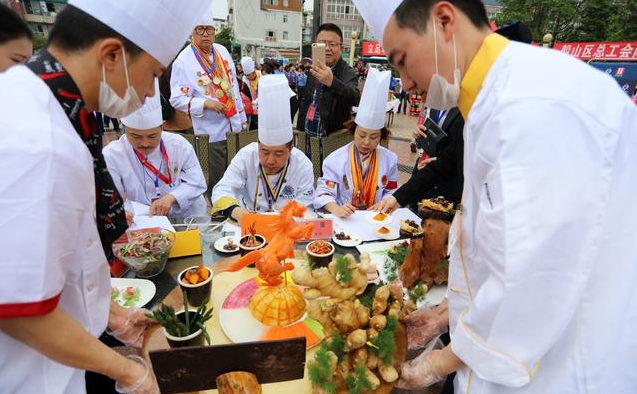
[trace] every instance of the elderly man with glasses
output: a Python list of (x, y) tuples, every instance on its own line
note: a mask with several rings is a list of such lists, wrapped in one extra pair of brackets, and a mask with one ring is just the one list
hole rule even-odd
[(195, 134), (208, 134), (210, 143), (208, 153), (209, 169), (208, 194), (223, 175), (226, 167), (226, 135), (228, 131), (239, 132), (248, 127), (247, 120), (237, 83), (235, 66), (232, 58), (225, 47), (215, 43), (215, 29), (212, 25), (212, 14), (205, 14), (193, 29), (191, 44), (185, 47), (175, 60), (172, 67), (170, 103), (178, 110), (185, 112), (190, 116)]
[(341, 59), (343, 37), (341, 29), (334, 24), (326, 23), (319, 27), (316, 39), (318, 43), (324, 43), (326, 47), (326, 65), (317, 60), (311, 67), (305, 93), (300, 99), (297, 129), (306, 131), (309, 136), (324, 136), (343, 128), (343, 124), (351, 119), (351, 108), (359, 104), (360, 96), (358, 89), (358, 73)]

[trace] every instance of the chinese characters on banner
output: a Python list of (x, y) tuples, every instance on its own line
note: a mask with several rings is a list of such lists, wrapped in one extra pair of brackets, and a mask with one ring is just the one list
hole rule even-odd
[(567, 43), (559, 42), (554, 45), (555, 49), (578, 58), (585, 61), (592, 60), (623, 61), (637, 61), (637, 42), (615, 42), (585, 43)]
[(368, 57), (375, 56), (383, 57), (386, 55), (382, 46), (379, 42), (365, 41), (364, 41), (362, 45), (362, 56)]

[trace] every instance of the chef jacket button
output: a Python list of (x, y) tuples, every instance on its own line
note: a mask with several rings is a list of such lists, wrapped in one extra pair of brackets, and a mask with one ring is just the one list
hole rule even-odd
[(88, 286), (87, 289), (90, 293), (91, 292), (94, 290), (94, 284), (93, 286), (92, 284)]
[(455, 293), (460, 293), (460, 288), (456, 286), (452, 286), (451, 285), (450, 290)]

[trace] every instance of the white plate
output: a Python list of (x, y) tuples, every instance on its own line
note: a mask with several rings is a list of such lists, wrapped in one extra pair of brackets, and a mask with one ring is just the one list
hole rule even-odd
[(399, 238), (400, 238), (400, 234), (398, 230), (386, 227), (391, 231), (388, 233), (383, 233), (379, 232), (380, 227), (381, 228), (385, 226), (380, 226), (374, 230), (375, 235), (382, 239), (387, 240), (395, 240)]
[(393, 219), (391, 215), (384, 214), (386, 215), (385, 219), (378, 221), (380, 220), (375, 220), (374, 217), (380, 213), (373, 211), (369, 211), (366, 216), (366, 219), (371, 223), (381, 226), (385, 226), (391, 223), (392, 223)]
[[(239, 251), (239, 241), (240, 237), (232, 236), (227, 236), (225, 237), (219, 238), (216, 242), (215, 240), (214, 246), (216, 250), (222, 253), (234, 253), (238, 251)], [(224, 249), (224, 245), (228, 244), (228, 239), (233, 239), (234, 242), (236, 246), (237, 247), (233, 250), (228, 250)]]
[(343, 247), (354, 247), (361, 244), (362, 243), (362, 239), (359, 235), (352, 232), (340, 231), (335, 231), (335, 233), (337, 233), (344, 232), (345, 234), (350, 236), (351, 240), (340, 240), (333, 236), (332, 240), (334, 243)]
[[(154, 296), (156, 292), (156, 287), (152, 281), (145, 279), (121, 278), (111, 278), (111, 287), (116, 287), (121, 293), (128, 287), (138, 288), (140, 292), (139, 300), (129, 307), (142, 307), (148, 303)], [(121, 295), (114, 301), (123, 306), (124, 300)]]

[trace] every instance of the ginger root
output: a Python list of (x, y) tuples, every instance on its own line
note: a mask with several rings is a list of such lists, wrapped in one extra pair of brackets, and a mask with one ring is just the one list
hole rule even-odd
[(372, 307), (374, 315), (383, 314), (387, 308), (387, 304), (390, 293), (389, 286), (385, 285), (377, 289), (373, 300)]
[(387, 321), (387, 317), (384, 315), (374, 315), (370, 320), (370, 326), (374, 329), (378, 331), (382, 330), (386, 325)]
[(345, 286), (339, 283), (335, 277), (336, 268), (336, 259), (329, 263), (328, 267), (322, 267), (311, 271), (308, 267), (302, 266), (297, 267), (292, 273), (292, 279), (297, 285), (309, 287), (304, 294), (307, 299), (314, 299), (320, 296), (325, 296), (339, 300), (345, 300), (352, 299), (358, 295), (362, 294), (367, 286), (367, 276), (366, 272), (360, 269), (351, 255), (349, 255), (348, 262), (351, 274), (351, 278)]
[(367, 334), (365, 330), (361, 329), (357, 329), (348, 335), (346, 341), (346, 350), (350, 351), (358, 349), (362, 347), (366, 344), (367, 340)]
[(369, 309), (364, 306), (357, 300), (355, 301), (348, 300), (337, 303), (335, 306), (328, 314), (338, 329), (342, 333), (348, 333), (367, 325), (369, 318)]
[(393, 365), (383, 365), (381, 362), (378, 366), (378, 370), (381, 377), (385, 382), (391, 383), (395, 381), (399, 378), (399, 375), (396, 369)]

